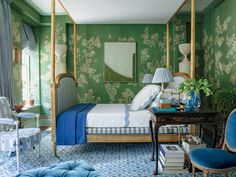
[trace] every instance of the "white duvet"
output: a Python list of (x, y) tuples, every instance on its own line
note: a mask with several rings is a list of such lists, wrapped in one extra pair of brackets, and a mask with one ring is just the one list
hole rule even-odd
[(87, 115), (87, 127), (149, 127), (149, 120), (152, 115), (152, 114), (149, 110), (133, 111), (130, 110), (130, 105), (122, 104), (97, 104)]

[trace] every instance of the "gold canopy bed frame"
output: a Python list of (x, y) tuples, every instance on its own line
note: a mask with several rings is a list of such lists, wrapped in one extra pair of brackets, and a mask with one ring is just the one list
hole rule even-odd
[[(57, 0), (59, 3), (68, 14), (70, 18), (73, 23), (74, 35), (74, 56), (73, 60), (74, 67), (73, 76), (66, 74), (60, 74), (55, 80), (55, 37), (56, 39), (55, 30), (55, 0), (51, 0), (51, 122), (52, 120), (51, 127), (51, 131), (52, 144), (54, 155), (56, 155), (56, 124), (57, 109), (56, 106), (56, 89), (60, 87), (61, 81), (63, 78), (68, 77), (73, 79), (76, 86), (77, 74), (77, 66), (76, 68), (77, 63), (76, 58), (77, 60), (77, 31), (76, 33), (77, 28), (76, 23), (63, 4), (60, 0)], [(151, 137), (147, 134), (134, 134), (136, 135), (128, 134), (102, 134), (100, 135), (96, 134), (94, 135), (87, 135), (87, 142), (151, 142)], [(195, 16), (196, 0), (191, 0), (191, 64), (190, 77), (193, 78), (195, 77)], [(169, 22), (184, 4), (186, 0), (183, 3), (168, 22), (166, 25), (166, 47), (167, 51), (166, 53), (167, 57), (167, 61), (166, 65), (168, 69), (170, 66), (170, 31)], [(159, 134), (159, 142), (172, 142), (178, 140), (178, 134)]]

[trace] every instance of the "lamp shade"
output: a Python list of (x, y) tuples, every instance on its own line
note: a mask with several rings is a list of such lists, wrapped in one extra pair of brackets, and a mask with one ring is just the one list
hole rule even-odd
[(145, 74), (143, 78), (142, 83), (152, 83), (153, 75), (151, 74)]
[(152, 80), (152, 83), (164, 83), (173, 82), (174, 80), (172, 75), (168, 68), (157, 68), (155, 72), (154, 76)]

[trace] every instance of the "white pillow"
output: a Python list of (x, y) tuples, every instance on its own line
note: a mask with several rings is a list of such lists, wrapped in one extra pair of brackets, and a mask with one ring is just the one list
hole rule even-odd
[(154, 85), (148, 85), (144, 87), (134, 98), (131, 105), (131, 110), (135, 111), (144, 109), (145, 108), (148, 106), (160, 91), (160, 86)]

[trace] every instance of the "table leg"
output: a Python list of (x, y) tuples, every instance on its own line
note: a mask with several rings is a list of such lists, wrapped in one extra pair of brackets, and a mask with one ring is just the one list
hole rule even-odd
[(155, 143), (154, 138), (153, 129), (152, 120), (150, 120), (149, 123), (150, 130), (151, 134), (152, 146), (152, 154), (151, 161), (154, 161), (154, 154), (155, 150), (154, 152), (155, 147)]
[(203, 129), (202, 124), (199, 124), (199, 137), (202, 138), (202, 133)]
[(213, 126), (213, 148), (216, 147), (216, 143), (217, 135), (218, 131), (217, 126), (216, 124), (214, 128)]
[(156, 159), (155, 157), (156, 163), (155, 161), (156, 165), (155, 163), (155, 169), (153, 173), (153, 175), (158, 175), (158, 159), (159, 155), (158, 142), (158, 138), (159, 126), (155, 125), (154, 133), (155, 139), (155, 147)]

